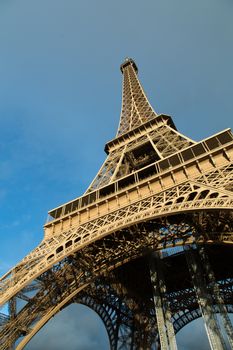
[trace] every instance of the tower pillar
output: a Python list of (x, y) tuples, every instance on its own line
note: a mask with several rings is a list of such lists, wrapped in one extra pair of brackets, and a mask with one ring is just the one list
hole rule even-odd
[(208, 280), (210, 284), (211, 291), (213, 296), (219, 313), (222, 320), (222, 323), (224, 328), (227, 335), (228, 340), (231, 347), (233, 350), (233, 327), (230, 319), (228, 315), (226, 306), (220, 292), (219, 286), (217, 282), (216, 281), (215, 276), (213, 271), (207, 254), (205, 250), (204, 246), (197, 246), (197, 249), (199, 253), (201, 259), (202, 265), (204, 267)]
[(212, 301), (212, 299), (208, 291), (203, 271), (201, 267), (201, 262), (196, 250), (189, 246), (190, 247), (185, 247), (185, 251), (189, 272), (191, 276), (198, 302), (204, 322), (211, 350), (227, 350), (226, 345), (222, 335), (215, 312)]
[(160, 343), (161, 350), (177, 350), (177, 346), (176, 341), (175, 334), (168, 302), (166, 298), (166, 286), (163, 273), (162, 264), (160, 253), (155, 253), (149, 257), (149, 261), (150, 273), (152, 286), (156, 317)]

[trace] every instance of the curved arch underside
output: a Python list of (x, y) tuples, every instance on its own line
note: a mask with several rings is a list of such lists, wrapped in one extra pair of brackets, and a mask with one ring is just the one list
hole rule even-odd
[[(186, 214), (205, 211), (218, 210), (216, 211), (233, 210), (233, 205), (232, 192), (222, 189), (213, 188), (211, 181), (216, 181), (216, 175), (213, 171), (208, 174), (210, 184), (205, 184), (205, 178), (198, 179), (198, 183), (194, 181), (184, 182), (176, 185), (175, 187), (166, 189), (160, 193), (153, 193), (150, 186), (146, 183), (144, 185), (147, 195), (142, 198), (137, 188), (133, 191), (127, 191), (123, 196), (124, 205), (119, 209), (117, 202), (120, 198), (113, 200), (117, 209), (109, 211), (101, 216), (97, 215), (97, 217), (82, 224), (77, 227), (71, 228), (66, 231), (62, 230), (60, 234), (44, 240), (36, 249), (27, 256), (13, 269), (1, 279), (0, 303), (4, 303), (25, 287), (32, 281), (61, 261), (68, 255), (72, 254), (97, 241), (101, 241), (106, 235), (110, 235), (117, 231), (126, 229), (133, 225), (152, 220), (165, 220), (168, 216), (178, 214)], [(228, 178), (233, 170), (226, 165), (222, 171), (222, 177), (218, 174), (217, 181), (224, 179), (224, 170), (229, 172)], [(230, 228), (225, 227), (223, 231), (225, 234), (221, 241), (229, 241), (229, 236), (227, 233), (231, 234)], [(138, 196), (133, 201), (129, 194), (130, 192), (132, 196)], [(157, 240), (164, 241), (163, 235)]]
[[(149, 103), (137, 77), (137, 67), (133, 59), (127, 59), (121, 66), (123, 77), (122, 114), (117, 137), (108, 142), (105, 149), (108, 157), (84, 195), (49, 212), (52, 221), (45, 224), (45, 239), (18, 264), (0, 279), (0, 306), (8, 302), (10, 310), (10, 316), (0, 328), (0, 350), (8, 350), (19, 337), (24, 337), (16, 349), (22, 349), (47, 321), (69, 303), (79, 300), (90, 304), (102, 317), (108, 330), (112, 350), (118, 347), (136, 349), (150, 349), (157, 339), (157, 326), (153, 301), (150, 274), (148, 270), (147, 258), (152, 252), (178, 246), (197, 245), (214, 246), (208, 249), (210, 257), (214, 255), (219, 257), (218, 264), (212, 258), (212, 263), (221, 295), (226, 305), (232, 305), (232, 283), (233, 273), (228, 267), (232, 265), (227, 254), (233, 243), (233, 167), (232, 163), (233, 151), (233, 135), (228, 129), (199, 142), (194, 141), (178, 132), (170, 116), (155, 113)], [(183, 254), (177, 254), (171, 257), (168, 256), (163, 259), (166, 284), (165, 296), (170, 306), (174, 321), (181, 325), (189, 311), (193, 318), (198, 305), (197, 298), (193, 288)], [(21, 308), (17, 309), (17, 300), (21, 299)], [(225, 251), (219, 256), (222, 245)]]
[[(188, 309), (187, 312), (183, 313), (180, 317), (175, 320), (173, 320), (174, 329), (176, 333), (177, 333), (187, 325), (193, 321), (197, 319), (202, 317), (202, 315), (200, 309), (198, 309), (200, 308), (189, 311)], [(228, 313), (231, 314), (233, 313), (233, 304), (229, 305), (227, 303), (226, 308)], [(219, 313), (219, 312), (218, 308), (215, 307), (214, 309), (215, 313)]]
[[(25, 335), (22, 341), (17, 348), (21, 350), (49, 319), (68, 303), (73, 302), (82, 291), (89, 291), (89, 295), (96, 299), (95, 290), (95, 281), (107, 275), (115, 276), (112, 281), (105, 282), (102, 293), (107, 299), (107, 294), (103, 290), (109, 291), (109, 284), (113, 290), (112, 294), (116, 299), (119, 292), (121, 296), (118, 300), (129, 299), (128, 317), (126, 324), (126, 328), (130, 333), (133, 322), (138, 325), (138, 319), (144, 319), (147, 326), (151, 323), (155, 326), (155, 318), (151, 300), (148, 302), (146, 314), (142, 316), (143, 311), (138, 309), (139, 302), (126, 295), (125, 287), (120, 278), (120, 283), (116, 283), (115, 271), (119, 271), (120, 267), (130, 261), (134, 262), (136, 258), (148, 255), (151, 251), (168, 247), (173, 247), (193, 243), (194, 241), (213, 245), (233, 242), (232, 237), (233, 225), (230, 211), (204, 211), (183, 215), (176, 215), (145, 222), (120, 231), (90, 245), (73, 255), (67, 257), (47, 271), (31, 284), (31, 287), (35, 286), (35, 296), (28, 299), (26, 304), (18, 314), (3, 327), (0, 334), (5, 344), (2, 348), (6, 350), (9, 346), (8, 339), (16, 339), (20, 336)], [(94, 304), (103, 306), (106, 312), (105, 317), (102, 309), (102, 318), (106, 317), (107, 330), (113, 350), (116, 339), (116, 321), (112, 320), (109, 310), (122, 319), (124, 313), (121, 308), (116, 309), (116, 305), (108, 305), (109, 309), (106, 309), (103, 300), (99, 299)], [(157, 334), (152, 334), (154, 340)], [(230, 304), (229, 299), (225, 302)], [(107, 316), (109, 313), (110, 320)], [(138, 316), (134, 316), (135, 312)]]

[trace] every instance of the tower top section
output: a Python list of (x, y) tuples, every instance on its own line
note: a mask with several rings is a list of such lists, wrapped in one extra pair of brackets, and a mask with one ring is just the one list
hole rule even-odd
[(126, 58), (124, 62), (121, 64), (120, 68), (123, 75), (122, 100), (122, 104), (120, 120), (119, 126), (118, 128), (117, 137), (130, 131), (136, 128), (154, 118), (157, 117), (157, 113), (153, 109), (148, 100), (137, 76), (138, 69), (136, 64), (132, 58)]
[(132, 58), (127, 58), (129, 57), (125, 58), (125, 61), (121, 64), (120, 68), (122, 73), (124, 73), (124, 68), (125, 68), (130, 65), (134, 68), (135, 72), (138, 73), (138, 68), (136, 64)]

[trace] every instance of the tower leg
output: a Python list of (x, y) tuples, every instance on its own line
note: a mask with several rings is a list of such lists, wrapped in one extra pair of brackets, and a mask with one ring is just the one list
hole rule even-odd
[(190, 246), (186, 251), (186, 258), (189, 270), (196, 293), (198, 301), (199, 306), (204, 320), (205, 326), (211, 349), (214, 350), (226, 350), (226, 345), (223, 338), (219, 327), (217, 318), (213, 308), (211, 296), (209, 295), (206, 284), (201, 265), (200, 259), (198, 259), (197, 251), (194, 251)]
[(162, 263), (161, 259), (158, 253), (157, 255), (151, 256), (149, 260), (151, 280), (152, 284), (154, 302), (157, 322), (158, 332), (159, 332), (160, 344), (161, 350), (177, 350), (177, 346), (173, 324), (171, 318), (171, 314), (167, 300), (165, 295), (166, 291), (166, 287), (163, 274), (162, 267)]
[[(11, 320), (15, 318), (17, 314), (17, 306), (16, 297), (14, 297), (9, 301), (8, 306), (8, 308), (9, 316)], [(14, 341), (9, 349), (9, 350), (13, 350), (15, 349), (15, 345)]]
[(220, 292), (219, 286), (215, 280), (215, 276), (210, 264), (208, 256), (205, 250), (204, 246), (201, 246), (197, 248), (210, 283), (211, 290), (212, 292), (222, 320), (223, 325), (225, 329), (228, 339), (230, 345), (233, 350), (233, 327), (230, 319), (228, 315), (227, 310)]

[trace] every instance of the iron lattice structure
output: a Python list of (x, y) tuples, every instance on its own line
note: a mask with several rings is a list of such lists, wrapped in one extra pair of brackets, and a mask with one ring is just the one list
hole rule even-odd
[(17, 350), (22, 349), (50, 318), (69, 304), (75, 302), (86, 304), (98, 313), (106, 326), (111, 350), (124, 349), (177, 349), (175, 334), (183, 327), (197, 317), (203, 317), (211, 349), (226, 349), (226, 340), (222, 337), (218, 319), (215, 314), (220, 313), (228, 344), (233, 348), (233, 332), (228, 313), (233, 311), (233, 274), (231, 261), (233, 236), (233, 163), (233, 137), (230, 128), (197, 143), (178, 132), (170, 116), (156, 113), (148, 102), (137, 76), (137, 67), (133, 59), (126, 59), (121, 66), (123, 77), (122, 109), (119, 127), (116, 137), (104, 146), (108, 157), (84, 195), (50, 211), (48, 221), (44, 227), (45, 234), (41, 243), (20, 262), (0, 279), (0, 304), (8, 305), (9, 315), (0, 314), (0, 350), (12, 349), (17, 340)]

